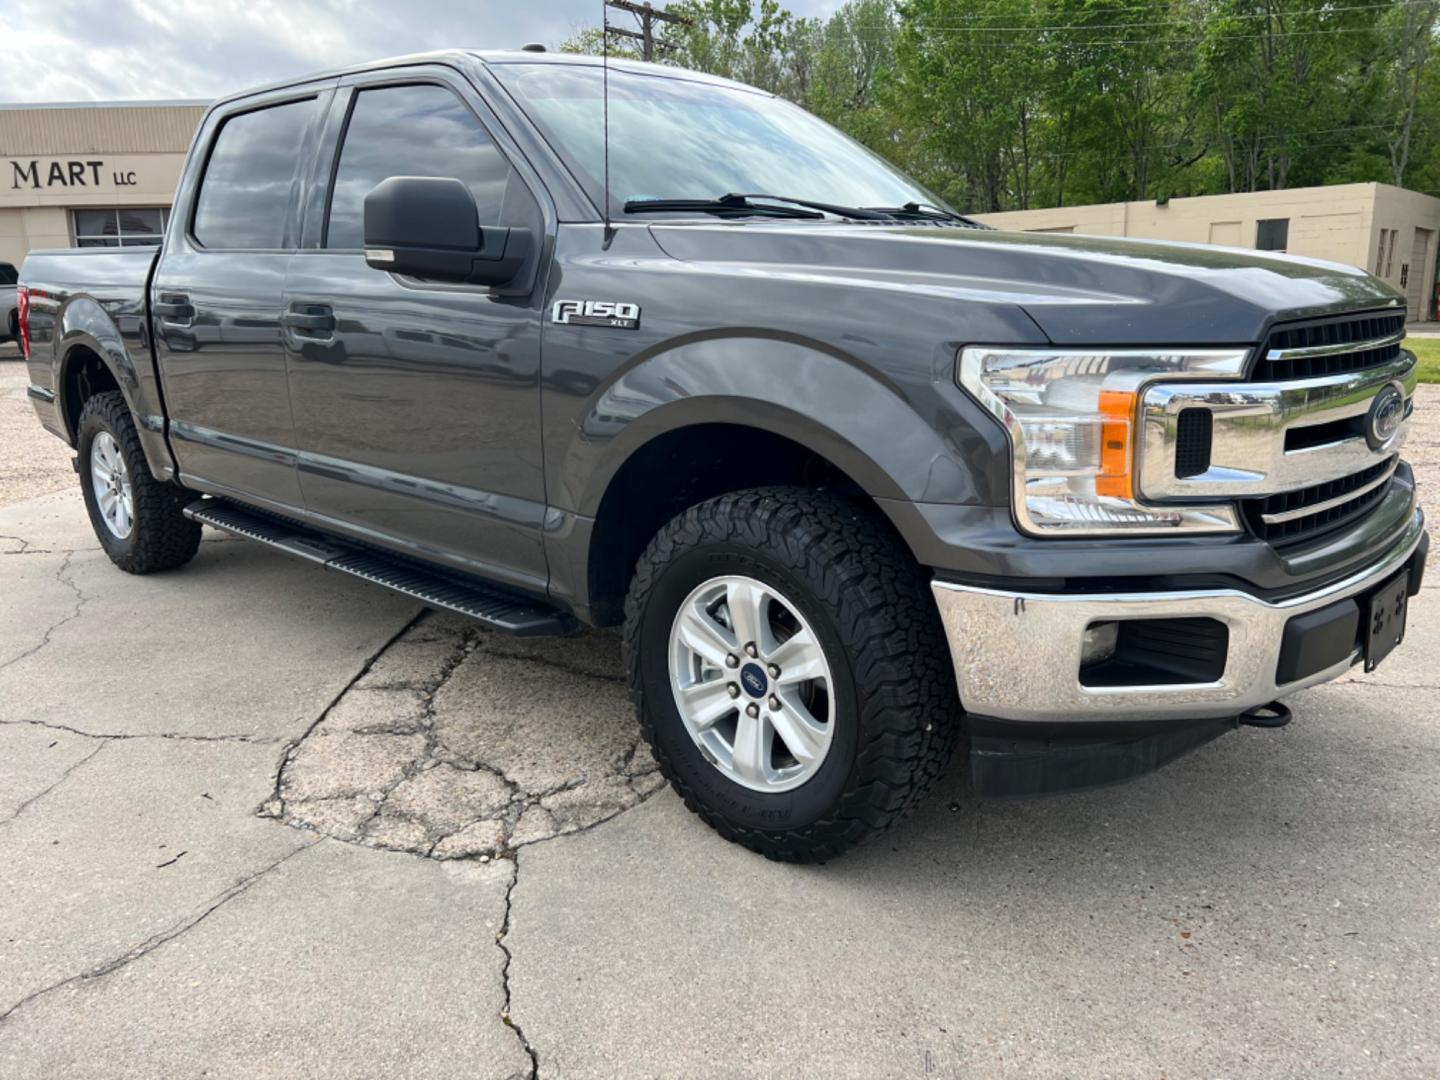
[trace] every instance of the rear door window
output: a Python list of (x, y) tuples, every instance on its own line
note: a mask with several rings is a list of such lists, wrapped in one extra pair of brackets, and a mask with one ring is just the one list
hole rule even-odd
[(235, 115), (224, 121), (215, 140), (197, 198), (193, 229), (194, 236), (205, 248), (233, 249), (274, 249), (284, 247), (286, 225), (299, 180), (302, 145), (318, 104), (311, 98)]
[(469, 187), (476, 200), (480, 226), (500, 224), (511, 185), (511, 166), (471, 111), (449, 89), (431, 83), (361, 90), (356, 96), (337, 166), (324, 246), (334, 249), (360, 249), (363, 245), (363, 207), (365, 196), (380, 182), (394, 175), (458, 178)]

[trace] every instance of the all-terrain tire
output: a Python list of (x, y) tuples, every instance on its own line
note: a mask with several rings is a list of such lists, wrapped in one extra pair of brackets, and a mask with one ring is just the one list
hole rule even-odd
[[(77, 447), (82, 491), (93, 528), (103, 549), (114, 564), (128, 573), (145, 574), (176, 568), (190, 561), (198, 550), (202, 530), (200, 524), (183, 517), (183, 506), (198, 497), (174, 484), (155, 479), (147, 464), (132, 414), (118, 390), (93, 395), (85, 403), (79, 419)], [(123, 539), (114, 534), (103, 518), (91, 479), (91, 454), (96, 436), (107, 431), (117, 444), (129, 477), (133, 507), (133, 526)]]
[[(823, 862), (879, 834), (907, 814), (940, 775), (952, 755), (959, 732), (959, 704), (949, 651), (926, 577), (876, 513), (835, 495), (810, 489), (777, 487), (727, 494), (692, 507), (663, 527), (641, 555), (627, 596), (624, 644), (631, 689), (643, 732), (665, 776), (690, 808), (723, 836), (773, 859), (794, 862)], [(835, 682), (835, 735), (820, 771), (797, 788), (774, 794), (744, 787), (707, 760), (679, 714), (670, 671), (670, 633), (679, 605), (702, 581), (726, 574), (744, 574), (786, 594), (818, 636)]]

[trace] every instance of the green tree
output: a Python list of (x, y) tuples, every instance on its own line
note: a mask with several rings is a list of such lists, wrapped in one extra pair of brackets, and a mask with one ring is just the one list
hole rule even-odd
[(910, 0), (900, 8), (893, 74), (888, 81), (886, 103), (914, 136), (915, 152), (911, 162), (927, 184), (951, 201), (974, 210), (995, 210), (1030, 204), (1030, 181), (1036, 161), (1035, 121), (1040, 112), (1043, 59), (1041, 44), (1032, 29), (1037, 11), (1028, 0)]
[[(796, 18), (776, 0), (676, 0), (667, 8), (688, 22), (661, 26), (662, 61), (748, 82), (794, 100), (903, 166), (959, 207), (981, 211), (1379, 179), (1440, 192), (1440, 66), (1429, 62), (1440, 20), (1440, 0), (849, 0), (826, 19)], [(601, 30), (581, 26), (559, 47), (572, 51), (600, 52)], [(634, 56), (633, 42), (615, 37), (611, 55)]]
[(1365, 140), (1365, 106), (1378, 91), (1388, 41), (1377, 31), (1382, 8), (1372, 5), (1317, 6), (1316, 0), (1223, 0), (1206, 19), (1190, 92), (1213, 146), (1225, 165), (1228, 191), (1284, 188), (1323, 181), (1326, 172)]

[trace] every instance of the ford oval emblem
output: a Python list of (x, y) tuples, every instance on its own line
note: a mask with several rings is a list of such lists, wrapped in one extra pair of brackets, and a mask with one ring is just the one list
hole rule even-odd
[(1388, 384), (1377, 393), (1367, 414), (1365, 424), (1365, 435), (1368, 445), (1375, 450), (1381, 450), (1394, 439), (1404, 418), (1405, 402), (1403, 391), (1396, 384)]
[(747, 693), (754, 698), (759, 698), (764, 696), (768, 688), (768, 680), (764, 671), (758, 664), (748, 663), (740, 670), (740, 682)]

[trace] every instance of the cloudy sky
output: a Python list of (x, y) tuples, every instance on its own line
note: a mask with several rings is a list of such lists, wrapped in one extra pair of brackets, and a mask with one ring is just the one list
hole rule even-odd
[[(178, 98), (205, 98), (294, 75), (397, 54), (453, 47), (505, 48), (531, 41), (558, 43), (576, 26), (599, 23), (601, 0), (188, 0), (0, 0), (0, 102)], [(828, 14), (840, 0), (790, 0), (784, 5), (799, 15)], [(628, 24), (630, 16), (613, 11), (613, 22)]]

